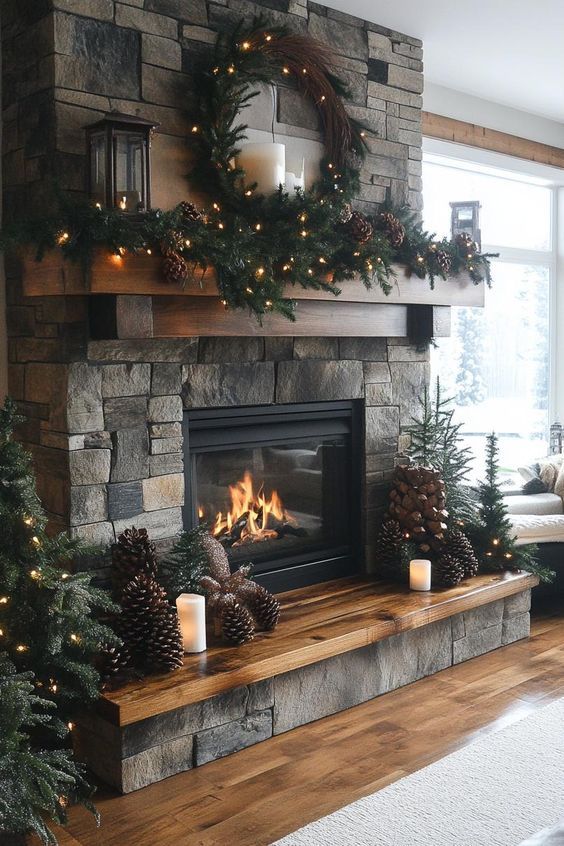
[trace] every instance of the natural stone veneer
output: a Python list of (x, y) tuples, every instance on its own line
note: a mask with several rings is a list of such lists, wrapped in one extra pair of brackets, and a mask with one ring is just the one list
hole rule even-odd
[(221, 695), (119, 728), (94, 714), (84, 718), (77, 728), (75, 740), (78, 753), (100, 778), (125, 793), (133, 791), (174, 774), (225, 756), (278, 734), (349, 708), (454, 665), (529, 635), (530, 589), (514, 595), (328, 659), (251, 685), (234, 689)]

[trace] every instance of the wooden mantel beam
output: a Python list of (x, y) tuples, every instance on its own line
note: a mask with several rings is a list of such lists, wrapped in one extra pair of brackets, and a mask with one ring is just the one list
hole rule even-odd
[(422, 116), (422, 132), (424, 136), (444, 140), (488, 150), (555, 167), (564, 168), (564, 149), (455, 119), (423, 111)]

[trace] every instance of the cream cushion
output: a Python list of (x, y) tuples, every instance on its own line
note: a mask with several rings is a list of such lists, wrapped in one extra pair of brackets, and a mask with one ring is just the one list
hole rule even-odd
[(564, 508), (562, 498), (554, 493), (538, 493), (540, 494), (506, 496), (504, 500), (507, 510), (510, 515), (514, 514), (519, 515), (539, 515), (564, 514)]
[(545, 543), (564, 542), (564, 515), (537, 515), (530, 514), (526, 515), (509, 515), (514, 531), (515, 536), (519, 545), (530, 543)]

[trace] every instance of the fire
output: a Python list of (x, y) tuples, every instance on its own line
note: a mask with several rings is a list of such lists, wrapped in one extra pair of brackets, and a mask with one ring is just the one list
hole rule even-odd
[[(212, 530), (213, 535), (218, 538), (230, 537), (234, 546), (280, 537), (282, 528), (295, 524), (294, 518), (287, 512), (277, 491), (273, 490), (268, 498), (265, 493), (263, 485), (255, 492), (253, 479), (250, 472), (246, 471), (242, 480), (229, 486), (230, 510), (225, 512), (218, 511)], [(198, 510), (200, 518), (204, 517), (201, 506)]]

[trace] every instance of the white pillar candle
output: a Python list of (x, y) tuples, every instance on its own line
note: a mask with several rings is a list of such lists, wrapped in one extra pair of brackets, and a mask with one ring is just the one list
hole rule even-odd
[(285, 172), (285, 188), (288, 194), (292, 196), (295, 190), (296, 186), (296, 178), (294, 173), (290, 172)]
[(237, 165), (245, 171), (244, 181), (247, 186), (257, 182), (256, 191), (265, 194), (278, 190), (280, 184), (284, 184), (285, 178), (285, 144), (266, 142), (245, 144), (242, 148), (237, 158)]
[(206, 650), (206, 629), (205, 606), (205, 597), (197, 594), (185, 594), (180, 595), (176, 601), (176, 605), (178, 613), (184, 649), (184, 653), (198, 653)]
[(415, 559), (410, 561), (409, 569), (410, 589), (418, 591), (429, 591), (431, 588), (431, 563), (429, 560), (421, 559)]

